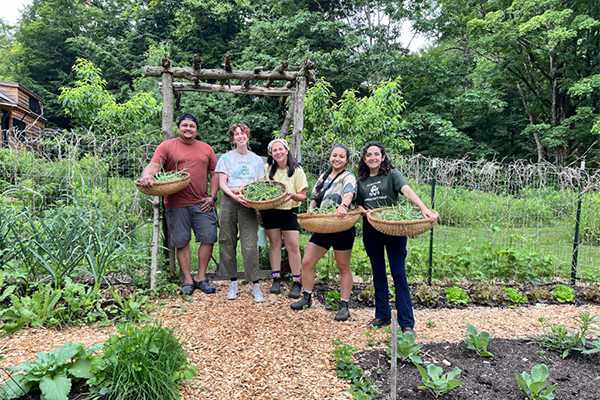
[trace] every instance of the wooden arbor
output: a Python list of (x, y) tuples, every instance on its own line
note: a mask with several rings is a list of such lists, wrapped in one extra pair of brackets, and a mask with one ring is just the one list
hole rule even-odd
[[(269, 72), (266, 67), (256, 67), (251, 71), (233, 70), (231, 66), (231, 54), (227, 51), (223, 69), (202, 69), (199, 55), (194, 56), (191, 68), (172, 67), (169, 59), (163, 59), (161, 67), (145, 66), (145, 77), (162, 77), (162, 82), (160, 86), (163, 99), (162, 120), (162, 132), (164, 141), (173, 137), (174, 104), (176, 92), (193, 91), (200, 92), (241, 94), (262, 97), (280, 97), (280, 103), (284, 104), (285, 98), (290, 97), (290, 105), (279, 136), (283, 138), (288, 134), (290, 126), (293, 120), (293, 128), (291, 144), (291, 152), (298, 160), (303, 129), (303, 119), (304, 103), (307, 81), (315, 82), (314, 63), (307, 60), (295, 71), (287, 71), (289, 65), (285, 61)], [(271, 87), (275, 81), (287, 81), (284, 87)], [(233, 80), (243, 81), (242, 85), (233, 86), (229, 83)], [(219, 84), (202, 83), (205, 80), (217, 80)], [(174, 82), (174, 78), (186, 79), (191, 82)], [(256, 85), (256, 81), (264, 81), (263, 85)]]

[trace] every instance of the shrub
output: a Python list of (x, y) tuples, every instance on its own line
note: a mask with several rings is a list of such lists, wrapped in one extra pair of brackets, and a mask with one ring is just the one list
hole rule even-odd
[(467, 305), (471, 301), (466, 292), (462, 289), (454, 285), (453, 287), (445, 289), (446, 299), (449, 304), (460, 305)]
[(428, 308), (433, 308), (437, 306), (439, 298), (439, 293), (440, 289), (436, 286), (431, 286), (423, 284), (416, 288), (412, 294), (412, 298), (414, 302)]
[(88, 382), (93, 390), (102, 395), (107, 394), (112, 400), (122, 400), (179, 399), (178, 387), (184, 379), (191, 379), (195, 376), (197, 368), (188, 364), (186, 355), (179, 340), (173, 336), (173, 331), (156, 324), (139, 328), (127, 325), (121, 325), (116, 328), (120, 335), (111, 335), (102, 348), (103, 356), (94, 360), (96, 376)]
[(499, 286), (492, 285), (483, 281), (472, 286), (469, 292), (469, 296), (474, 303), (483, 304), (491, 306), (499, 306), (506, 305), (510, 303), (510, 299), (507, 293)]
[(554, 297), (558, 302), (562, 303), (569, 302), (573, 302), (575, 297), (575, 294), (573, 289), (567, 286), (563, 285), (557, 285), (555, 289), (551, 292)]
[(545, 303), (552, 299), (553, 297), (551, 293), (547, 290), (542, 288), (536, 287), (527, 292), (526, 297), (532, 301), (541, 303)]

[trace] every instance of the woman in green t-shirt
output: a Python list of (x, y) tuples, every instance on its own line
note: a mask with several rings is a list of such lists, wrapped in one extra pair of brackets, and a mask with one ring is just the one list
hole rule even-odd
[(387, 155), (384, 146), (379, 142), (373, 141), (367, 143), (363, 148), (358, 170), (359, 180), (357, 184), (357, 206), (365, 217), (363, 221), (363, 241), (366, 252), (370, 259), (373, 272), (373, 281), (375, 292), (376, 313), (374, 318), (370, 323), (370, 327), (380, 327), (391, 323), (391, 311), (389, 303), (388, 286), (384, 250), (387, 251), (390, 268), (396, 292), (396, 300), (395, 304), (398, 314), (398, 325), (405, 331), (414, 329), (414, 319), (408, 283), (406, 276), (405, 265), (407, 237), (402, 237), (387, 235), (375, 230), (368, 220), (368, 212), (375, 208), (396, 205), (400, 198), (400, 194), (404, 195), (414, 204), (419, 207), (426, 218), (431, 218), (434, 223), (438, 219), (438, 214), (428, 209), (414, 191), (409, 187), (405, 178), (393, 165)]

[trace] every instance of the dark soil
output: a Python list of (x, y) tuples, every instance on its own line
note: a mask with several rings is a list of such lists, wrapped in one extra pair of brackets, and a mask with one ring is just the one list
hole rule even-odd
[[(89, 387), (82, 381), (72, 383), (71, 391), (68, 396), (68, 400), (85, 400), (93, 398), (96, 400), (102, 400), (106, 399), (106, 396), (97, 396), (92, 397), (89, 390)], [(38, 390), (29, 393), (29, 397), (22, 397), (24, 398), (34, 400), (40, 400), (41, 396), (41, 392)]]
[[(455, 389), (441, 398), (452, 400), (517, 400), (525, 399), (516, 379), (515, 371), (531, 373), (531, 368), (537, 364), (546, 364), (549, 369), (548, 385), (557, 384), (554, 393), (556, 399), (599, 400), (600, 380), (595, 380), (600, 374), (600, 355), (583, 355), (578, 352), (571, 352), (565, 360), (558, 352), (545, 352), (536, 344), (522, 340), (492, 339), (488, 348), (495, 358), (484, 358), (477, 356), (474, 351), (468, 350), (465, 343), (441, 343), (425, 344), (419, 354), (425, 365), (432, 363), (444, 369), (444, 375), (457, 367), (463, 371), (455, 378), (462, 381), (464, 385)], [(390, 360), (384, 349), (375, 349), (368, 351), (355, 353), (356, 364), (361, 367), (370, 380), (378, 389), (377, 399), (390, 399)], [(416, 388), (423, 385), (421, 376), (415, 366), (398, 362), (397, 398), (406, 400), (417, 399), (434, 399), (433, 394)]]
[[(367, 301), (360, 301), (359, 294), (368, 287), (372, 287), (372, 283), (354, 283), (349, 303), (350, 309), (370, 308), (374, 308), (374, 304)], [(440, 292), (437, 303), (434, 309), (445, 308), (466, 308), (469, 306), (458, 306), (451, 304), (446, 301), (445, 288), (454, 286), (458, 286), (469, 293), (469, 289), (474, 285), (468, 284), (445, 284), (437, 286)], [(325, 293), (332, 290), (339, 291), (339, 287), (332, 283), (316, 283), (313, 290), (313, 297), (323, 304), (325, 304)], [(540, 285), (513, 284), (504, 286), (511, 287), (524, 294), (533, 288), (541, 288), (550, 292), (555, 288), (556, 284), (548, 285)], [(565, 285), (574, 288), (575, 298), (573, 303), (567, 303), (579, 306), (589, 304), (599, 304), (588, 300), (581, 293), (583, 286)], [(479, 306), (507, 307), (516, 305), (511, 303), (501, 304), (469, 303)], [(413, 298), (413, 309), (426, 309), (428, 308), (414, 301)], [(424, 283), (409, 284), (412, 293)], [(516, 306), (520, 307), (526, 307), (540, 302), (531, 301), (528, 303), (521, 303)], [(553, 297), (551, 300), (542, 302), (545, 304), (566, 304), (558, 302)], [(390, 292), (390, 305), (392, 310), (396, 309)]]

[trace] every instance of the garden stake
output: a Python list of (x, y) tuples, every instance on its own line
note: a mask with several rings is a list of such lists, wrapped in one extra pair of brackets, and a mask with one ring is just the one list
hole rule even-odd
[[(431, 286), (432, 282), (432, 260), (433, 248), (434, 228), (432, 227), (430, 234), (429, 260), (428, 281), (428, 285)], [(432, 165), (433, 169), (432, 189), (431, 196), (431, 210), (435, 209), (435, 189), (436, 179), (437, 161), (435, 158)]]
[[(575, 234), (574, 238), (573, 247), (572, 268), (571, 273), (571, 284), (575, 284), (576, 280), (578, 257), (579, 235), (580, 222), (581, 210), (582, 197), (581, 188), (581, 179), (580, 177), (578, 187), (578, 202), (576, 220)], [(582, 173), (585, 168), (585, 161), (582, 161), (580, 169)]]
[(158, 261), (158, 253), (160, 230), (160, 198), (157, 196), (155, 196), (153, 201), (151, 201), (153, 208), (154, 213), (153, 224), (153, 236), (152, 249), (151, 272), (151, 279), (150, 288), (155, 290), (156, 286), (156, 277)]
[(391, 353), (392, 351), (391, 358), (391, 399), (396, 400), (397, 392), (396, 394), (397, 388), (397, 336), (398, 332), (397, 321), (397, 311), (394, 310), (392, 313), (392, 322)]

